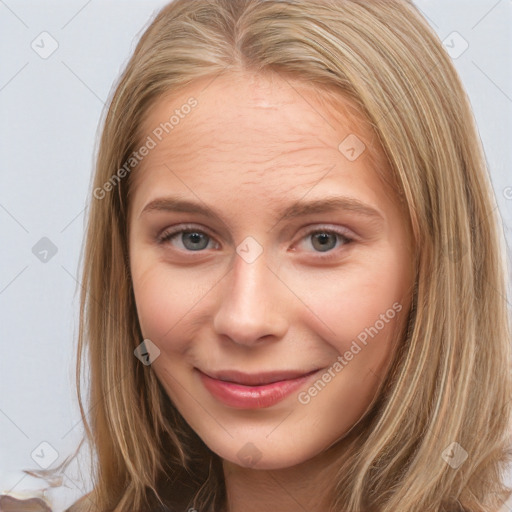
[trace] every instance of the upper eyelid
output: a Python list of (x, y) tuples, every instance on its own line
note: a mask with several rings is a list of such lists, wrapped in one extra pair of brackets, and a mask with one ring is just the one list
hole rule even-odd
[(160, 238), (165, 236), (168, 234), (173, 236), (178, 234), (182, 232), (191, 231), (195, 231), (200, 232), (206, 234), (211, 237), (216, 237), (217, 235), (214, 231), (201, 227), (197, 227), (192, 224), (185, 224), (183, 225), (179, 225), (163, 229), (157, 237)]
[[(354, 240), (358, 237), (350, 230), (340, 226), (336, 227), (328, 226), (327, 224), (317, 223), (312, 223), (299, 230), (302, 232), (301, 239), (316, 232), (322, 232), (322, 231), (334, 233), (349, 240)], [(203, 233), (212, 238), (218, 237), (215, 233), (208, 229), (191, 223), (185, 223), (187, 224), (178, 225), (172, 228), (166, 228), (157, 236), (158, 240), (167, 236), (172, 237), (184, 232), (191, 232), (195, 231)]]

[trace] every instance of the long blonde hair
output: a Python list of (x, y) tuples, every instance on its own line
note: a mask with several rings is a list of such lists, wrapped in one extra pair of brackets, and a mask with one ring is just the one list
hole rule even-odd
[[(453, 65), (437, 37), (412, 3), (406, 0), (176, 0), (162, 9), (142, 36), (116, 87), (103, 122), (89, 215), (83, 265), (77, 380), (80, 405), (87, 436), (98, 462), (94, 467), (94, 490), (69, 510), (129, 511), (147, 510), (161, 501), (183, 509), (192, 505), (201, 511), (221, 512), (226, 500), (221, 461), (188, 426), (165, 393), (151, 369), (141, 364), (132, 353), (142, 340), (129, 271), (127, 228), (128, 191), (136, 168), (127, 175), (117, 173), (144, 138), (139, 129), (148, 110), (160, 96), (184, 88), (197, 79), (237, 70), (287, 75), (350, 100), (372, 126), (410, 216), (417, 257), (416, 283), (407, 329), (397, 351), (379, 401), (359, 426), (360, 434), (340, 464), (331, 511), (432, 512), (497, 510), (510, 492), (502, 478), (511, 459), (509, 430), (512, 402), (510, 325), (507, 308), (505, 251), (502, 230), (484, 156), (467, 96)], [(87, 407), (80, 397), (85, 361), (90, 379)], [(454, 453), (468, 457), (458, 468), (448, 462)]]

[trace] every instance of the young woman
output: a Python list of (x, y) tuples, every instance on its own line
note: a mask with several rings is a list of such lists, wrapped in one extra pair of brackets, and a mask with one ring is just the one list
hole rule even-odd
[(466, 94), (442, 45), (412, 3), (405, 0), (289, 0), (175, 0), (162, 10), (143, 35), (116, 88), (104, 122), (92, 192), (84, 262), (78, 383), (87, 360), (90, 391), (81, 412), (95, 457), (94, 490), (71, 507), (71, 511), (170, 511), (252, 512), (265, 511), (410, 512), (497, 511), (509, 495), (502, 474), (510, 460), (511, 359), (503, 242), (485, 161)]

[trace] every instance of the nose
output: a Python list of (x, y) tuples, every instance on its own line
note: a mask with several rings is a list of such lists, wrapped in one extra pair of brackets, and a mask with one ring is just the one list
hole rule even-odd
[(286, 317), (287, 301), (291, 300), (285, 286), (272, 270), (268, 268), (264, 252), (254, 261), (249, 263), (237, 254), (234, 255), (233, 267), (223, 281), (223, 290), (220, 295), (218, 308), (214, 316), (214, 330), (219, 335), (228, 337), (235, 344), (250, 346), (267, 341), (282, 339), (288, 328), (288, 321)]

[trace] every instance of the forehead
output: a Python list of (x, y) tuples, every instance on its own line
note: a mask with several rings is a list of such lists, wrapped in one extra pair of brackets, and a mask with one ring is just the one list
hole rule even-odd
[[(202, 79), (171, 93), (162, 96), (148, 109), (138, 138), (145, 141), (148, 136), (155, 140), (155, 147), (140, 163), (130, 177), (131, 195), (140, 187), (147, 188), (150, 175), (162, 177), (161, 167), (168, 167), (187, 176), (191, 183), (197, 183), (206, 178), (213, 184), (219, 184), (223, 179), (227, 186), (256, 185), (270, 192), (277, 185), (288, 187), (312, 183), (334, 166), (339, 167), (339, 173), (352, 180), (351, 173), (366, 173), (365, 179), (378, 178), (375, 169), (384, 172), (387, 164), (374, 133), (354, 104), (332, 89), (320, 88), (284, 76), (231, 73)], [(356, 151), (364, 150), (355, 162), (344, 152), (356, 143)], [(193, 104), (193, 108), (183, 107)]]

